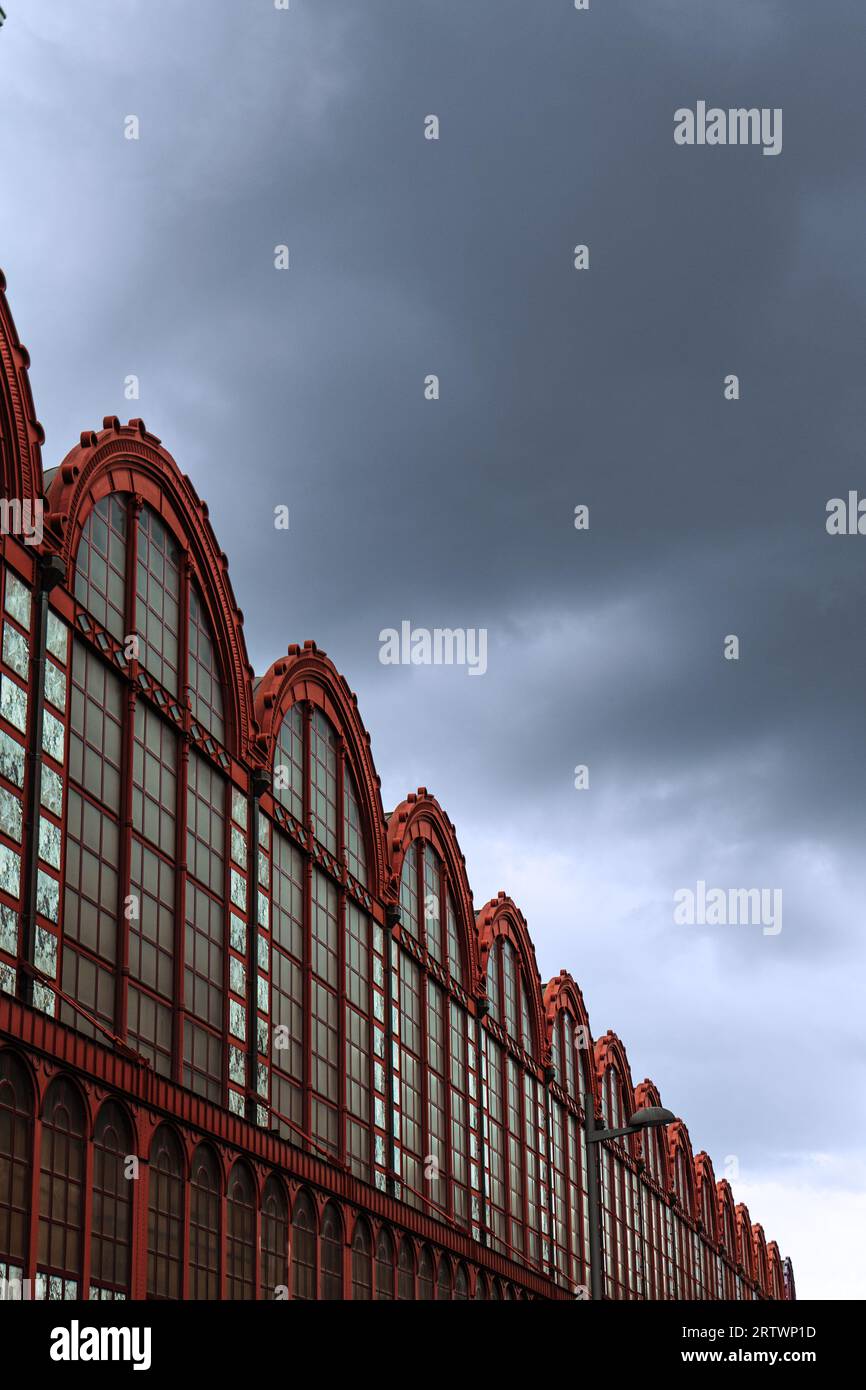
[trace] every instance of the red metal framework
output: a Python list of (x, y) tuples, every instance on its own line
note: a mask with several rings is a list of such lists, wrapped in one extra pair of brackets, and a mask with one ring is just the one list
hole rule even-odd
[[(580, 988), (565, 971), (543, 988), (525, 918), (504, 892), (476, 912), (454, 826), (424, 787), (385, 817), (368, 735), (347, 682), (313, 642), (293, 646), (257, 681), (247, 660), (242, 620), (204, 502), (144, 423), (108, 418), (44, 478), (26, 366), (0, 282), (0, 452), (3, 475), (0, 678), (0, 1280), (29, 1282), (39, 1298), (576, 1298), (588, 1285), (586, 1106), (616, 1128), (638, 1106), (662, 1103), (651, 1081), (634, 1088), (623, 1043), (611, 1032), (594, 1041)], [(679, 1120), (666, 1133), (607, 1142), (602, 1153), (605, 1289), (608, 1298), (793, 1298), (793, 1272), (712, 1169)]]

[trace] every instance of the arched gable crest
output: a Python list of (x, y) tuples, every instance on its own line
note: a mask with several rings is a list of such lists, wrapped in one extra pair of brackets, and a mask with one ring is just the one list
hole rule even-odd
[(743, 1266), (749, 1279), (753, 1277), (754, 1269), (752, 1243), (752, 1229), (750, 1217), (747, 1206), (743, 1203), (738, 1203), (735, 1208), (738, 1262)]
[(228, 558), (220, 550), (209, 519), (207, 504), (200, 500), (189, 478), (181, 473), (174, 459), (139, 419), (122, 426), (116, 417), (106, 417), (102, 432), (86, 431), (52, 476), (48, 490), (46, 526), (59, 538), (59, 553), (67, 569), (67, 585), (72, 589), (74, 564), (82, 531), (92, 508), (110, 493), (128, 493), (139, 498), (156, 512), (190, 555), (192, 568), (210, 623), (224, 673), (226, 718), (236, 738), (234, 751), (239, 758), (251, 757), (257, 735), (253, 707), (252, 678), (243, 631), (243, 616), (236, 603), (228, 574)]
[(306, 641), (303, 647), (291, 644), (286, 656), (275, 661), (256, 686), (254, 710), (259, 729), (258, 758), (268, 770), (272, 769), (278, 736), (284, 717), (292, 706), (306, 700), (322, 710), (344, 741), (370, 839), (369, 888), (374, 895), (382, 896), (387, 877), (385, 847), (385, 820), (380, 791), (380, 780), (373, 762), (369, 736), (359, 712), (357, 696), (326, 654), (313, 641)]
[(753, 1274), (763, 1292), (769, 1292), (769, 1264), (767, 1244), (765, 1234), (761, 1225), (757, 1223), (752, 1228)]
[(719, 1237), (716, 1181), (711, 1160), (706, 1151), (701, 1151), (694, 1159), (696, 1179), (696, 1215), (705, 1227), (704, 1216), (705, 1206), (709, 1209), (711, 1216), (711, 1226), (706, 1231), (708, 1238), (716, 1243)]
[(496, 897), (482, 907), (477, 917), (481, 997), (486, 998), (486, 977), (488, 958), (495, 942), (501, 937), (507, 937), (511, 942), (521, 963), (534, 1036), (536, 1058), (544, 1065), (550, 1064), (550, 1049), (542, 1007), (541, 981), (533, 945), (525, 919), (518, 906), (501, 890)]
[[(670, 1164), (664, 1128), (649, 1129), (638, 1136), (641, 1154), (646, 1164), (650, 1143), (654, 1141), (661, 1166), (661, 1172), (657, 1178), (664, 1192), (670, 1191)], [(658, 1088), (651, 1079), (646, 1078), (635, 1088), (634, 1099), (635, 1109), (661, 1106), (662, 1102)]]
[(677, 1155), (681, 1152), (685, 1155), (687, 1183), (689, 1190), (687, 1195), (688, 1203), (686, 1214), (693, 1218), (697, 1215), (696, 1199), (697, 1195), (696, 1171), (692, 1147), (687, 1128), (682, 1120), (678, 1119), (668, 1126), (668, 1142), (669, 1166), (671, 1189), (676, 1192)]
[[(587, 1010), (581, 989), (569, 972), (562, 970), (559, 975), (548, 982), (543, 994), (542, 1007), (545, 1024), (545, 1041), (552, 1057), (554, 1031), (559, 1013), (567, 1009), (577, 1025), (584, 1030), (582, 1037), (586, 1039), (584, 1076), (596, 1105), (598, 1100), (594, 1047)], [(562, 1078), (556, 1077), (557, 1081), (562, 1085)]]
[[(611, 1029), (595, 1042), (595, 1063), (597, 1086), (600, 1112), (603, 1113), (605, 1075), (611, 1066), (619, 1078), (622, 1096), (623, 1120), (627, 1122), (634, 1102), (634, 1089), (630, 1067), (625, 1047), (621, 1040)], [(626, 1146), (633, 1157), (637, 1158), (639, 1150), (638, 1136), (632, 1135), (620, 1141)]]
[(454, 826), (435, 797), (422, 786), (397, 806), (387, 819), (386, 844), (386, 874), (385, 895), (388, 901), (399, 902), (403, 858), (412, 842), (421, 838), (429, 841), (446, 866), (459, 930), (466, 954), (467, 982), (471, 993), (477, 992), (481, 981), (478, 943), (472, 894), (465, 867), (465, 858), (460, 848)]

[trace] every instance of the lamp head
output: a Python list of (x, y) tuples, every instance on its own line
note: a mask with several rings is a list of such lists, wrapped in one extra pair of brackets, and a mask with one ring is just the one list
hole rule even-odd
[(670, 1124), (676, 1120), (676, 1116), (668, 1109), (658, 1106), (651, 1106), (637, 1109), (628, 1120), (628, 1126), (632, 1128), (641, 1129)]

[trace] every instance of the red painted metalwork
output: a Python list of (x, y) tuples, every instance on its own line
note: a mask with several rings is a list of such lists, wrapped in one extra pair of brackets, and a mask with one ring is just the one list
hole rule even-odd
[[(527, 923), (504, 892), (476, 912), (455, 829), (436, 799), (421, 787), (385, 817), (368, 735), (353, 691), (316, 644), (294, 645), (256, 682), (246, 654), (243, 623), (204, 501), (144, 422), (106, 418), (45, 479), (27, 369), (0, 278), (0, 456), (3, 500), (45, 504), (41, 542), (8, 525), (0, 539), (2, 598), (11, 635), (3, 642), (4, 703), (0, 709), (0, 794), (10, 812), (0, 829), (0, 1138), (28, 1211), (0, 1185), (0, 1278), (36, 1280), (38, 1296), (68, 1296), (70, 1286), (101, 1297), (191, 1296), (192, 1276), (224, 1297), (575, 1298), (587, 1282), (583, 1106), (619, 1113), (662, 1102), (652, 1081), (633, 1086), (625, 1047), (613, 1032), (593, 1040), (581, 990), (565, 970), (543, 988)], [(617, 1297), (793, 1298), (792, 1268), (692, 1145), (679, 1119), (665, 1136), (648, 1133), (604, 1145), (608, 1294)], [(87, 847), (68, 836), (70, 787), (94, 826), (109, 822), (117, 841), (113, 956), (98, 933), (64, 934), (64, 889)], [(164, 526), (178, 555), (178, 629), (146, 640), (166, 643), (164, 668), (123, 648), (140, 612), (139, 531)], [(150, 855), (151, 877), (172, 874), (169, 987), (137, 977), (128, 912), (133, 852)], [(75, 574), (82, 536), (112, 496), (125, 517), (125, 588), (113, 601), (126, 632), (103, 628)], [(298, 1066), (301, 1100), (293, 1120), (274, 1099), (275, 970), (299, 970)], [(81, 742), (89, 661), (116, 693), (120, 792), (115, 809), (99, 798), (101, 748)], [(186, 626), (192, 585), (201, 605), (196, 627), (213, 646), (224, 715), (218, 739), (194, 718), (189, 692)], [(192, 864), (195, 768), (226, 802), (217, 844), (220, 890)], [(24, 769), (37, 689), (51, 677), (51, 726), (40, 751), (39, 805), (26, 805)], [(273, 770), (279, 739), (295, 719), (301, 788), (293, 811), (277, 793)], [(48, 600), (48, 652), (34, 621), (39, 565), (52, 555), (59, 566)], [(198, 938), (221, 951), (219, 1020), (206, 1009), (214, 970), (189, 956)], [(70, 1221), (58, 1225), (40, 1205), (40, 1168), (48, 1185), (65, 1183)], [(19, 869), (29, 843), (38, 847), (38, 893), (29, 905)], [(193, 885), (221, 924), (219, 941), (190, 918)], [(288, 906), (274, 895), (279, 854), (289, 863)], [(203, 1039), (220, 1060), (197, 1064), (184, 1039)], [(17, 920), (29, 909), (37, 938), (25, 950)], [(135, 929), (136, 962), (151, 959), (143, 923)], [(170, 1015), (169, 1041), (159, 1044), (160, 1008)], [(191, 1228), (201, 1236), (196, 1275), (189, 1246)], [(104, 584), (97, 546), (88, 583)], [(490, 1153), (493, 1133), (501, 1145), (502, 1172)], [(65, 987), (67, 955), (79, 995)], [(113, 975), (108, 1005), (97, 982)]]

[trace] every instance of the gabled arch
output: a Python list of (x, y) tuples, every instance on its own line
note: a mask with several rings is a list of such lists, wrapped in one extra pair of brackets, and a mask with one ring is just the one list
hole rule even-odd
[(497, 897), (483, 906), (477, 916), (477, 926), (482, 998), (486, 989), (486, 975), (489, 955), (501, 937), (510, 940), (516, 952), (521, 969), (528, 1003), (530, 1022), (533, 1031), (534, 1055), (545, 1066), (549, 1061), (549, 1046), (542, 1007), (541, 981), (533, 945), (524, 916), (511, 899), (501, 890)]
[[(693, 1219), (697, 1216), (696, 1197), (697, 1188), (694, 1158), (688, 1131), (683, 1121), (678, 1119), (668, 1126), (668, 1148), (671, 1188), (676, 1194), (686, 1215)], [(679, 1192), (678, 1175), (678, 1161), (681, 1157), (685, 1178), (686, 1194)]]
[(740, 1203), (735, 1206), (737, 1241), (737, 1260), (743, 1267), (747, 1278), (751, 1280), (754, 1276), (754, 1265), (752, 1243), (752, 1229), (750, 1217), (746, 1204)]
[(28, 374), (30, 363), (29, 353), (20, 341), (6, 296), (6, 278), (0, 269), (0, 496), (30, 503), (41, 497), (43, 486), (41, 447), (44, 442), (44, 432), (36, 417)]
[[(670, 1167), (665, 1127), (656, 1127), (645, 1130), (638, 1138), (641, 1154), (646, 1168), (655, 1179), (665, 1194), (670, 1191)], [(636, 1108), (658, 1107), (662, 1104), (660, 1093), (654, 1082), (646, 1078), (635, 1088), (634, 1099)]]
[(267, 769), (272, 770), (280, 728), (288, 711), (301, 701), (308, 701), (321, 710), (344, 741), (348, 762), (352, 772), (363, 818), (366, 838), (368, 886), (373, 896), (382, 896), (386, 879), (384, 834), (385, 820), (380, 791), (380, 780), (373, 763), (369, 736), (358, 710), (357, 696), (327, 656), (310, 640), (301, 648), (296, 644), (291, 645), (286, 656), (275, 661), (255, 687), (254, 713), (259, 729), (257, 756)]
[(705, 1151), (701, 1151), (694, 1159), (697, 1192), (696, 1213), (702, 1224), (707, 1238), (715, 1244), (719, 1240), (718, 1219), (717, 1188), (711, 1159)]
[(242, 614), (235, 600), (228, 574), (228, 559), (219, 547), (209, 519), (208, 508), (170, 454), (138, 418), (123, 427), (116, 417), (106, 417), (102, 432), (83, 431), (79, 442), (53, 473), (47, 491), (46, 525), (59, 537), (59, 553), (67, 572), (67, 588), (74, 586), (74, 564), (84, 526), (94, 506), (110, 493), (132, 494), (153, 510), (190, 556), (191, 578), (197, 583), (216, 646), (224, 678), (229, 748), (238, 758), (252, 758), (258, 732), (253, 711), (252, 672), (247, 656)]
[[(576, 1049), (583, 1071), (583, 1087), (592, 1097), (595, 1104), (598, 1100), (597, 1082), (593, 1043), (587, 1008), (580, 988), (569, 972), (562, 970), (558, 976), (549, 981), (544, 991), (542, 1005), (545, 1022), (545, 1041), (552, 1060), (555, 1054), (554, 1033), (561, 1013), (567, 1010), (577, 1027), (582, 1028), (587, 1047)], [(557, 1075), (555, 1079), (563, 1090), (567, 1090), (564, 1077)]]
[(454, 826), (437, 800), (423, 787), (412, 793), (392, 811), (387, 820), (386, 841), (386, 895), (390, 901), (399, 902), (403, 859), (411, 844), (422, 839), (430, 843), (446, 867), (464, 959), (466, 987), (472, 993), (477, 992), (481, 981), (479, 954), (473, 901), (465, 866), (465, 858), (460, 849)]
[(755, 1224), (752, 1228), (752, 1235), (753, 1275), (762, 1293), (770, 1295), (771, 1291), (767, 1245), (764, 1231), (760, 1224)]
[[(613, 1031), (609, 1031), (595, 1042), (595, 1061), (599, 1106), (604, 1114), (604, 1092), (605, 1080), (608, 1069), (612, 1068), (618, 1077), (620, 1087), (623, 1116), (623, 1123), (627, 1122), (634, 1097), (634, 1090), (629, 1062), (624, 1044)], [(635, 1158), (638, 1154), (638, 1141), (636, 1136), (629, 1136), (621, 1141)]]
[(769, 1286), (771, 1294), (774, 1299), (781, 1300), (785, 1299), (785, 1284), (783, 1263), (777, 1241), (770, 1241), (767, 1248), (768, 1256)]

